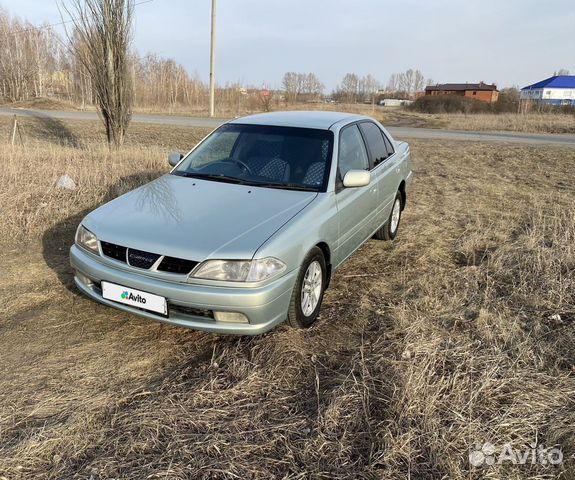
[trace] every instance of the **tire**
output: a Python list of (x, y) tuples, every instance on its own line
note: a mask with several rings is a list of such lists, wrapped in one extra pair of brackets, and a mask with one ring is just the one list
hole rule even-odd
[[(375, 232), (374, 238), (381, 240), (391, 241), (395, 239), (397, 235), (399, 228), (401, 218), (402, 206), (402, 197), (400, 192), (397, 192), (390, 215), (386, 223)], [(394, 214), (396, 215), (396, 219), (394, 219)]]
[[(288, 312), (288, 323), (291, 327), (298, 328), (309, 328), (316, 320), (319, 314), (327, 282), (327, 271), (326, 262), (323, 253), (318, 247), (314, 247), (306, 256), (301, 266), (293, 291)], [(309, 275), (315, 274), (315, 284), (321, 278), (321, 283), (318, 290), (317, 283), (313, 289), (317, 304), (313, 305), (314, 301), (310, 297), (309, 292), (307, 297), (308, 301), (304, 303), (304, 296), (301, 294), (304, 287), (304, 280), (309, 280)], [(321, 270), (318, 278), (316, 273), (318, 266)], [(303, 304), (305, 304), (305, 308), (310, 310), (306, 311)]]

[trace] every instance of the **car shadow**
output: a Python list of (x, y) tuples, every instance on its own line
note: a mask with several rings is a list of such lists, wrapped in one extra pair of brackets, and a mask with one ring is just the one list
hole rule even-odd
[(108, 188), (101, 201), (59, 222), (44, 232), (42, 239), (42, 254), (45, 262), (50, 269), (55, 272), (61, 284), (74, 294), (80, 294), (79, 290), (75, 287), (73, 271), (69, 263), (69, 250), (74, 242), (75, 231), (82, 220), (88, 213), (103, 204), (158, 177), (167, 172), (161, 171), (152, 171), (122, 177)]

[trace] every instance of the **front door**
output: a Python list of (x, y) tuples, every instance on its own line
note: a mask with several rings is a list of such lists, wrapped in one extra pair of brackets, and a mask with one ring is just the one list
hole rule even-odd
[(397, 193), (401, 177), (398, 164), (400, 160), (394, 152), (391, 144), (381, 129), (374, 122), (361, 122), (360, 127), (367, 144), (370, 157), (372, 180), (377, 184), (378, 192), (378, 200), (376, 217), (377, 221), (374, 230), (382, 226), (388, 219), (390, 215), (393, 202)]
[(345, 128), (340, 132), (339, 143), (338, 168), (338, 181), (336, 187), (336, 201), (338, 212), (339, 239), (337, 253), (337, 263), (339, 264), (355, 251), (372, 233), (378, 201), (377, 183), (373, 181), (367, 186), (362, 187), (344, 188), (342, 182), (345, 175), (349, 170), (369, 170), (369, 162), (366, 147), (358, 126), (354, 124)]

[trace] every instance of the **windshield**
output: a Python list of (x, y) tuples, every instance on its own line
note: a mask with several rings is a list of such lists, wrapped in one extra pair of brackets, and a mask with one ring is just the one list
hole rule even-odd
[(219, 128), (186, 157), (173, 173), (177, 175), (265, 187), (317, 191), (326, 189), (333, 144), (333, 132), (326, 130), (272, 126), (228, 124)]

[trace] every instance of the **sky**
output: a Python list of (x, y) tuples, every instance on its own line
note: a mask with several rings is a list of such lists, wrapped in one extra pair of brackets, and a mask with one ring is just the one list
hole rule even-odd
[[(385, 85), (392, 73), (402, 72), (410, 68), (417, 69), (437, 83), (494, 82), (500, 87), (527, 85), (551, 76), (555, 70), (565, 68), (575, 75), (575, 0), (481, 0), (238, 0), (217, 0), (216, 78), (218, 83), (237, 82), (258, 87), (280, 88), (284, 72), (314, 72), (330, 91), (337, 86), (346, 73), (371, 74)], [(209, 52), (211, 0), (150, 0), (135, 7), (134, 47), (141, 55), (152, 53), (172, 58), (205, 81), (209, 79)], [(0, 5), (10, 13), (36, 25), (61, 22), (60, 14), (55, 0), (0, 0)]]

